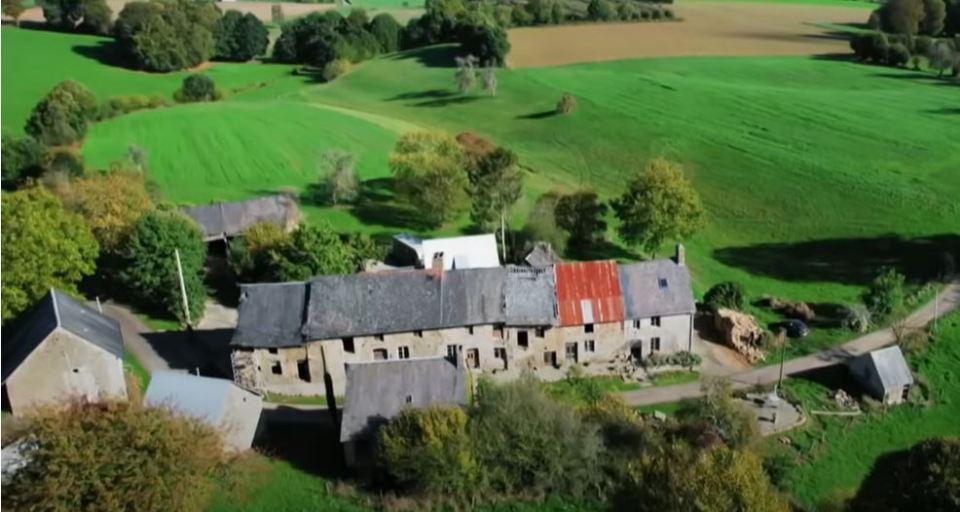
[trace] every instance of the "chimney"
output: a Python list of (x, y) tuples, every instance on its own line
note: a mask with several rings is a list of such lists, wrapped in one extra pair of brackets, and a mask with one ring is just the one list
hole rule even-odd
[(677, 243), (675, 247), (675, 255), (674, 259), (676, 263), (680, 266), (685, 266), (685, 249), (683, 244)]
[(442, 272), (444, 268), (444, 253), (442, 252), (433, 253), (430, 269), (435, 272)]

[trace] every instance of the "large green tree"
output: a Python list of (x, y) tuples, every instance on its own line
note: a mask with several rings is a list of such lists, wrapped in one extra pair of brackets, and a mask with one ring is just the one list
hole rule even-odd
[(186, 317), (183, 309), (175, 259), (175, 250), (179, 250), (185, 287), (190, 308), (190, 315), (193, 322), (199, 321), (205, 309), (206, 292), (202, 281), (206, 247), (199, 229), (191, 219), (176, 211), (152, 210), (141, 216), (134, 226), (121, 253), (123, 264), (119, 277), (134, 297), (144, 305), (161, 309), (183, 321)]
[(274, 278), (279, 281), (308, 280), (318, 275), (335, 274), (347, 274), (354, 271), (353, 254), (350, 248), (327, 223), (311, 225), (302, 225), (280, 244), (270, 252), (270, 264)]
[(7, 184), (17, 184), (27, 178), (38, 177), (43, 171), (44, 147), (31, 136), (17, 137), (4, 132), (2, 138), (0, 161), (2, 168), (2, 181)]
[(374, 17), (370, 22), (368, 29), (380, 44), (380, 48), (383, 53), (391, 53), (397, 51), (400, 45), (400, 38), (403, 28), (392, 15), (381, 13)]
[(600, 200), (596, 192), (591, 189), (583, 189), (560, 197), (557, 201), (555, 211), (557, 225), (569, 234), (568, 244), (575, 248), (585, 248), (597, 241), (603, 239), (607, 226), (604, 217), (607, 211), (607, 205)]
[(248, 61), (259, 55), (263, 55), (266, 50), (269, 41), (268, 32), (264, 24), (252, 13), (243, 14), (238, 11), (227, 11), (217, 24), (214, 33), (216, 42), (214, 57), (219, 60), (234, 61)]
[(504, 222), (508, 211), (521, 196), (523, 181), (523, 174), (519, 167), (517, 155), (506, 148), (497, 148), (478, 157), (469, 168), (468, 175), (471, 187), (471, 219), (475, 225), (484, 230), (494, 229)]
[(98, 104), (96, 98), (82, 85), (70, 79), (56, 85), (33, 109), (26, 123), (25, 131), (39, 142), (48, 145), (66, 145), (79, 141), (85, 136), (88, 126), (98, 115)]
[(196, 66), (211, 58), (215, 52), (214, 32), (221, 15), (219, 8), (211, 2), (202, 2), (187, 0), (151, 0), (147, 2), (129, 2), (120, 13), (114, 30), (118, 42), (136, 66), (149, 71), (168, 72)]
[(849, 507), (852, 512), (890, 512), (910, 510), (923, 511), (951, 511), (960, 510), (960, 438), (943, 438), (923, 441), (906, 450), (885, 455), (877, 460)]
[(657, 251), (665, 241), (689, 237), (696, 231), (702, 222), (703, 208), (700, 198), (693, 186), (684, 176), (680, 165), (660, 158), (651, 161), (628, 183), (627, 188), (621, 196), (611, 203), (620, 222), (618, 232), (623, 240), (650, 253)]
[(287, 234), (276, 224), (269, 222), (259, 222), (247, 228), (240, 235), (230, 242), (228, 254), (228, 261), (233, 271), (242, 282), (257, 282), (271, 279), (270, 253), (288, 240)]
[(58, 30), (71, 31), (77, 30), (99, 34), (105, 34), (109, 33), (112, 11), (104, 0), (41, 0), (40, 4), (45, 19), (48, 25)]
[(51, 288), (57, 288), (69, 292), (76, 292), (76, 286), (84, 276), (92, 274), (95, 269), (98, 252), (97, 243), (82, 219), (64, 211), (60, 202), (55, 196), (40, 188), (32, 188), (2, 195), (2, 275), (2, 317), (4, 321), (18, 315), (30, 307)]
[(391, 170), (396, 178), (395, 190), (399, 199), (417, 210), (417, 214), (432, 225), (438, 225), (457, 216), (469, 206), (467, 167), (466, 157), (463, 149), (454, 137), (442, 133), (424, 132), (411, 132), (401, 136), (389, 158)]

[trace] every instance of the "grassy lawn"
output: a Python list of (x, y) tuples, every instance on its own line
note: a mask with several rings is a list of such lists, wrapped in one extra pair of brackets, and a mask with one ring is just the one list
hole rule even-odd
[(674, 371), (669, 371), (656, 374), (652, 377), (651, 381), (654, 386), (666, 386), (694, 382), (700, 379), (700, 372), (684, 370), (676, 370)]
[[(940, 331), (934, 342), (921, 352), (908, 358), (912, 369), (929, 383), (931, 403), (926, 406), (904, 405), (852, 418), (814, 416), (800, 431), (790, 435), (793, 447), (802, 459), (802, 463), (793, 471), (787, 487), (803, 505), (810, 506), (838, 490), (857, 488), (877, 458), (883, 454), (904, 449), (923, 439), (939, 436), (960, 436), (960, 343), (960, 313), (955, 313), (940, 320)], [(828, 388), (809, 380), (790, 379), (786, 385), (788, 392), (800, 397), (806, 408), (825, 409), (831, 406)], [(783, 449), (774, 443), (774, 449)]]
[(123, 364), (125, 371), (133, 375), (137, 380), (140, 386), (141, 391), (145, 391), (150, 380), (150, 372), (145, 368), (141, 364), (132, 353), (128, 351), (124, 351)]
[(297, 405), (327, 405), (327, 401), (325, 397), (315, 396), (302, 396), (288, 395), (276, 393), (265, 393), (263, 397), (265, 401), (275, 403)]
[(678, 401), (676, 402), (667, 402), (658, 404), (654, 404), (637, 407), (634, 409), (642, 413), (651, 413), (658, 411), (668, 415), (674, 415), (683, 403), (683, 401)]
[(553, 382), (544, 382), (542, 385), (545, 392), (556, 399), (575, 404), (584, 403), (589, 397), (603, 394), (640, 389), (640, 384), (635, 382), (628, 382), (616, 376), (596, 376), (594, 377), (586, 377), (568, 378)]

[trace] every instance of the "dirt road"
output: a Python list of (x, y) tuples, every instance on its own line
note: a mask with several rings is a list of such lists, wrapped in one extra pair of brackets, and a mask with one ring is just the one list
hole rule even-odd
[[(889, 328), (867, 334), (842, 345), (807, 356), (786, 361), (783, 372), (787, 376), (841, 363), (852, 357), (895, 343), (894, 333)], [(679, 385), (649, 388), (620, 393), (626, 403), (631, 406), (637, 406), (676, 401), (701, 395), (700, 382)], [(933, 320), (935, 315), (941, 316), (960, 307), (960, 281), (955, 281), (943, 289), (936, 301), (931, 301), (910, 315), (906, 320), (906, 326), (917, 328), (925, 326)], [(757, 384), (768, 384), (776, 381), (779, 376), (779, 364), (730, 375), (729, 377), (735, 389), (745, 389)]]
[(850, 52), (846, 36), (818, 27), (814, 23), (865, 23), (870, 13), (869, 9), (812, 5), (769, 4), (749, 2), (691, 2), (670, 6), (683, 21), (588, 24), (513, 29), (509, 31), (511, 47), (507, 63), (512, 67), (548, 66), (573, 63), (651, 57), (684, 56), (802, 55)]

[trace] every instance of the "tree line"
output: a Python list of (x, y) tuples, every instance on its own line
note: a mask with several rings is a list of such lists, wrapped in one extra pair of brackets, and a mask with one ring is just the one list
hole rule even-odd
[(873, 31), (856, 34), (851, 38), (850, 45), (856, 56), (861, 61), (896, 67), (910, 66), (918, 70), (925, 66), (936, 71), (940, 77), (948, 72), (955, 77), (960, 77), (960, 0), (888, 0), (871, 14), (867, 24)]

